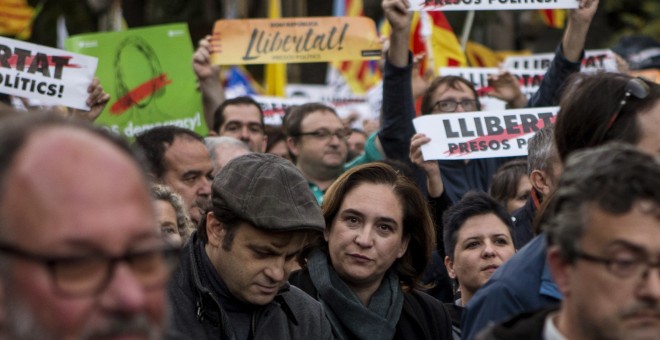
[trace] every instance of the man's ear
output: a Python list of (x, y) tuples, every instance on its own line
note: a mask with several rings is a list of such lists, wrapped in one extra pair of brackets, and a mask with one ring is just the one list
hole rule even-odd
[(573, 269), (573, 265), (565, 260), (561, 255), (557, 246), (553, 246), (548, 249), (547, 256), (547, 261), (548, 265), (553, 277), (554, 281), (563, 295), (566, 296), (570, 293), (570, 279), (571, 269)]
[(213, 212), (208, 212), (206, 220), (206, 231), (208, 242), (211, 245), (216, 248), (219, 247), (222, 243), (226, 234), (226, 229), (224, 228), (224, 224), (216, 219)]
[(530, 181), (533, 187), (539, 192), (546, 197), (551, 193), (552, 183), (550, 183), (550, 179), (544, 171), (540, 170), (533, 170), (530, 175)]
[(287, 137), (286, 139), (286, 143), (291, 153), (296, 157), (298, 157), (300, 153), (297, 140), (292, 137)]

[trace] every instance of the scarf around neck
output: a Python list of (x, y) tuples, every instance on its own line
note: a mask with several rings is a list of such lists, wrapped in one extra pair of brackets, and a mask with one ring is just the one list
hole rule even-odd
[(312, 281), (319, 295), (326, 314), (338, 339), (391, 339), (395, 336), (397, 324), (399, 320), (403, 306), (403, 295), (396, 272), (391, 269), (387, 271), (379, 287), (371, 297), (368, 307), (365, 307), (355, 294), (338, 275), (331, 264), (328, 255), (323, 251), (316, 249), (308, 256), (308, 269)]

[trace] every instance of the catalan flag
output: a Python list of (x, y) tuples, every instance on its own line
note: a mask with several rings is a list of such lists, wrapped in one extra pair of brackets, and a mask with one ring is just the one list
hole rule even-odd
[(31, 25), (35, 12), (34, 8), (28, 5), (27, 0), (2, 0), (0, 3), (0, 35), (7, 36), (12, 36), (24, 40), (28, 39), (31, 33)]
[(549, 27), (558, 29), (562, 29), (564, 28), (567, 15), (567, 10), (563, 9), (546, 9), (544, 10), (540, 10), (538, 11), (544, 23)]
[[(265, 95), (272, 96), (285, 97), (285, 89), (287, 82), (287, 77), (286, 64), (268, 64), (265, 68)], [(269, 18), (274, 19), (281, 18), (281, 0), (269, 0)]]
[[(330, 64), (329, 75), (332, 79), (332, 72), (338, 72), (353, 93), (354, 94), (366, 94), (368, 90), (380, 82), (382, 75), (376, 60), (370, 60), (366, 61), (352, 61), (334, 62)], [(363, 16), (363, 0), (334, 0), (333, 12), (334, 16)]]
[(430, 44), (434, 62), (433, 69), (435, 75), (439, 67), (448, 66), (463, 67), (467, 66), (467, 60), (458, 40), (445, 16), (443, 12), (439, 11), (429, 11), (425, 13), (429, 16), (431, 24), (431, 31)]

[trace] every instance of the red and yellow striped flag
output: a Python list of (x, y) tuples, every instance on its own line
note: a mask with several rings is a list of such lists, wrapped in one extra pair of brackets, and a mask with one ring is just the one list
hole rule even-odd
[[(467, 66), (467, 61), (465, 55), (461, 49), (460, 44), (443, 12), (438, 11), (419, 12), (415, 11), (411, 20), (409, 47), (414, 56), (421, 53), (426, 53), (426, 57), (423, 62), (420, 72), (424, 74), (426, 68), (430, 66), (435, 76), (439, 67), (452, 66)], [(381, 27), (381, 35), (388, 36), (391, 32), (391, 28), (386, 20)], [(424, 36), (424, 21), (430, 25), (430, 35), (428, 39)]]
[(564, 29), (567, 14), (567, 10), (563, 9), (545, 9), (538, 11), (544, 23), (549, 27), (559, 29)]
[(14, 36), (19, 39), (28, 39), (31, 33), (31, 24), (34, 14), (34, 8), (28, 5), (27, 0), (2, 0), (0, 3), (0, 35), (9, 36)]
[[(365, 94), (382, 79), (382, 75), (376, 60), (365, 60), (363, 61), (353, 61), (331, 62), (330, 67), (337, 70), (354, 94)], [(335, 0), (333, 12), (334, 16), (363, 16), (363, 0)]]
[(463, 67), (467, 66), (467, 62), (465, 54), (461, 47), (459, 42), (443, 12), (439, 11), (429, 11), (424, 13), (430, 15), (432, 31), (430, 42), (433, 60), (433, 71), (436, 75), (438, 67), (450, 66)]

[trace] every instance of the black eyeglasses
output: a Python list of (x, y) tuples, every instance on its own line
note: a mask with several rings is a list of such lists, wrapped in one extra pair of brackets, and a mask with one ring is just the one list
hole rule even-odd
[(104, 290), (111, 280), (117, 263), (124, 262), (128, 264), (137, 280), (146, 290), (164, 286), (178, 261), (180, 250), (169, 247), (160, 246), (156, 248), (141, 250), (114, 257), (101, 254), (96, 254), (84, 256), (50, 256), (37, 254), (6, 244), (0, 243), (0, 252), (42, 264), (48, 269), (55, 287), (62, 295), (70, 297), (81, 297), (95, 295)]
[(310, 132), (306, 132), (300, 133), (296, 136), (310, 136), (319, 140), (326, 141), (335, 136), (342, 141), (347, 141), (349, 137), (353, 134), (351, 129), (339, 129), (334, 131), (334, 132), (324, 128)]
[(465, 111), (475, 111), (477, 108), (477, 100), (472, 100), (464, 99), (466, 100), (456, 101), (450, 100), (438, 101), (434, 104), (432, 108), (432, 112), (455, 112), (458, 106), (461, 105)]
[(618, 118), (622, 109), (628, 101), (628, 100), (631, 95), (638, 99), (643, 99), (647, 97), (650, 93), (650, 87), (643, 79), (639, 78), (633, 78), (628, 81), (625, 88), (625, 94), (618, 107), (610, 119), (607, 126), (606, 131), (610, 129)]
[(647, 275), (651, 268), (656, 268), (660, 269), (660, 262), (651, 262), (645, 259), (638, 258), (634, 259), (612, 259), (599, 257), (582, 252), (577, 253), (578, 258), (592, 262), (603, 264), (610, 273), (620, 278), (643, 277)]

